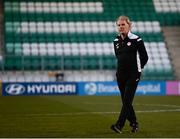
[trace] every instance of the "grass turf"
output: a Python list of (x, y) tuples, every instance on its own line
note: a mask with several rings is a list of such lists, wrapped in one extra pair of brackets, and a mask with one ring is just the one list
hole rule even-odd
[(91, 137), (96, 138), (115, 138), (119, 137), (126, 138), (141, 138), (154, 137), (158, 138), (171, 137), (180, 137), (180, 96), (136, 96), (133, 103), (135, 108), (138, 120), (140, 124), (140, 131), (137, 133), (130, 133), (129, 123), (127, 121), (122, 134), (117, 134), (110, 130), (111, 124), (115, 123), (118, 117), (121, 105), (120, 96), (15, 96), (9, 97), (0, 96), (0, 137), (44, 137), (77, 138), (87, 138)]

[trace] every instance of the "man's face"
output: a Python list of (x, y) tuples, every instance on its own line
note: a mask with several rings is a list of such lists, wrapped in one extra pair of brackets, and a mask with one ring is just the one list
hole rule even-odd
[(117, 23), (118, 32), (120, 32), (122, 34), (128, 34), (128, 33), (130, 29), (130, 27), (128, 23), (124, 20), (118, 20)]

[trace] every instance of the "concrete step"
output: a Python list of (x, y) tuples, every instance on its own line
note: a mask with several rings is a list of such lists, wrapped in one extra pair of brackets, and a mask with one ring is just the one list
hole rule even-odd
[(178, 61), (176, 62), (180, 63), (180, 59), (177, 59), (177, 60), (172, 57), (178, 57), (179, 55), (180, 54), (171, 52), (170, 56), (173, 61)]
[(176, 40), (170, 40), (172, 41), (168, 41), (167, 44), (169, 47), (176, 47), (178, 44), (180, 48), (180, 42), (174, 41)]
[(163, 29), (162, 31), (166, 30), (166, 32), (164, 33), (171, 34), (177, 33), (178, 34), (180, 30), (180, 29), (176, 29), (172, 30), (168, 29)]
[(166, 35), (166, 37), (170, 38), (168, 39), (173, 39), (179, 41), (180, 41), (180, 36), (170, 36)]
[(173, 31), (180, 30), (179, 26), (173, 26), (169, 27), (168, 26), (161, 28), (164, 29), (168, 31)]
[(171, 39), (175, 39), (180, 40), (180, 35), (171, 35), (173, 36), (167, 35), (163, 35)]
[[(175, 64), (173, 65), (177, 68), (180, 68), (180, 65), (179, 64)], [(178, 60), (173, 60), (172, 59), (173, 63), (180, 62)]]
[(171, 37), (171, 36), (178, 37), (180, 36), (180, 32), (176, 32), (172, 33), (171, 31), (171, 33), (169, 32), (167, 33), (162, 33), (165, 35)]

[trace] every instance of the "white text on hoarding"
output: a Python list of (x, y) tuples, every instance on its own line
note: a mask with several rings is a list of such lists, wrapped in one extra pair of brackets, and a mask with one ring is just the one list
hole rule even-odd
[(41, 93), (45, 94), (54, 93), (75, 93), (76, 91), (76, 86), (74, 85), (28, 85), (27, 87), (27, 91), (29, 94), (32, 93)]

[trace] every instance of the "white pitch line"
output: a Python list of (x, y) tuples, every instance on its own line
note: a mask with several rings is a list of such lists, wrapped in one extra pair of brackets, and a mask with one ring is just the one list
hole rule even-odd
[[(33, 114), (22, 114), (23, 116), (28, 117), (39, 117), (54, 116), (78, 116), (92, 114), (119, 114), (119, 112), (76, 112), (72, 113), (51, 113), (37, 114), (39, 113)], [(138, 113), (153, 113), (168, 112), (180, 112), (180, 109), (176, 109), (166, 110), (161, 109), (157, 110), (152, 110), (142, 111), (140, 110), (135, 112)], [(13, 116), (18, 115), (22, 115), (20, 114), (13, 114)], [(0, 116), (2, 116), (1, 114)]]
[[(164, 107), (178, 108), (180, 108), (180, 106), (179, 105), (175, 105), (161, 104), (144, 104), (137, 103), (133, 104), (133, 105), (137, 106), (135, 105), (140, 106), (151, 106)], [(88, 103), (90, 102), (86, 102), (83, 104), (92, 105), (121, 105), (118, 103), (90, 103), (92, 102)]]
[[(13, 114), (13, 116), (20, 115), (22, 115), (28, 117), (38, 117), (53, 116), (78, 116), (82, 115), (95, 114), (118, 114), (121, 112), (76, 112), (72, 113), (72, 112), (70, 113), (46, 113), (42, 114), (44, 113), (40, 114), (41, 113), (37, 114), (39, 113), (25, 114)], [(179, 109), (165, 109), (149, 110), (137, 110), (136, 113), (158, 113), (162, 112), (160, 113), (165, 112), (180, 112), (180, 108), (180, 106), (178, 105), (170, 105), (154, 104), (136, 104), (134, 105), (150, 106), (159, 106), (175, 108), (179, 108)], [(86, 101), (86, 104), (94, 104), (92, 103), (87, 103)], [(1, 113), (0, 116), (3, 116)], [(99, 102), (98, 104), (100, 104)]]
[(165, 107), (169, 107), (176, 108), (180, 108), (180, 106), (179, 105), (175, 105), (161, 104), (137, 104), (139, 103), (133, 105), (146, 106), (152, 106)]
[(135, 111), (138, 113), (152, 113), (165, 112), (179, 112), (180, 110), (180, 109), (172, 109), (168, 110), (156, 110), (142, 111)]

